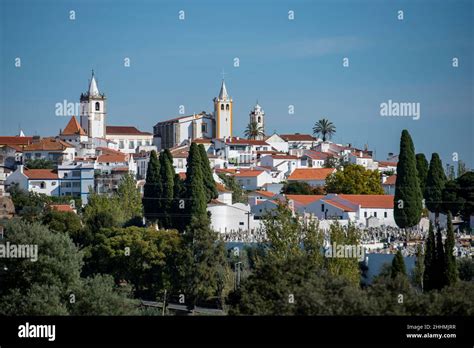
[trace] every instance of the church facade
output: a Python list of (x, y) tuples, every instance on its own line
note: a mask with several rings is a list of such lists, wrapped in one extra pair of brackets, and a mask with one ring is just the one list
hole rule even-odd
[(202, 113), (179, 117), (159, 122), (153, 127), (154, 144), (160, 149), (173, 148), (187, 141), (203, 138), (207, 139), (232, 137), (233, 107), (233, 100), (229, 95), (223, 79), (218, 96), (213, 99), (214, 106), (214, 110), (212, 114), (202, 112)]

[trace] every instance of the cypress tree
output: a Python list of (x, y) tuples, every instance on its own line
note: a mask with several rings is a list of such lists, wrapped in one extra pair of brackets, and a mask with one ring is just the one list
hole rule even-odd
[(425, 244), (424, 270), (423, 279), (423, 288), (428, 291), (434, 288), (435, 277), (432, 275), (436, 272), (435, 269), (435, 258), (436, 254), (435, 245), (435, 237), (434, 232), (433, 225), (430, 220), (428, 235)]
[(413, 273), (413, 281), (414, 285), (418, 287), (419, 287), (422, 291), (424, 286), (423, 282), (424, 266), (424, 259), (423, 248), (421, 244), (418, 244), (416, 254), (415, 267)]
[(454, 253), (455, 241), (453, 228), (452, 221), (452, 216), (450, 212), (448, 213), (447, 228), (447, 237), (445, 243), (445, 282), (448, 286), (452, 285), (456, 283), (458, 278), (456, 260)]
[(146, 181), (144, 187), (143, 204), (144, 210), (144, 214), (147, 220), (154, 222), (157, 220), (159, 212), (157, 201), (159, 201), (159, 196), (161, 183), (160, 174), (160, 165), (158, 160), (156, 151), (151, 151), (150, 158), (147, 170)]
[(406, 269), (404, 261), (403, 256), (400, 250), (398, 250), (392, 262), (391, 274), (391, 278), (394, 278), (400, 275), (406, 276)]
[(445, 259), (445, 254), (443, 245), (442, 240), (442, 235), (441, 230), (438, 226), (437, 230), (436, 239), (435, 266), (433, 271), (434, 279), (435, 279), (434, 284), (434, 288), (439, 290), (443, 288), (446, 284), (445, 279), (446, 270)]
[(400, 228), (414, 227), (420, 221), (422, 209), (422, 198), (418, 180), (414, 147), (412, 140), (407, 130), (403, 130), (401, 135), (400, 146), (399, 161), (397, 167), (397, 174), (394, 201), (394, 217), (397, 224)]
[(417, 166), (416, 164), (417, 169), (418, 177), (421, 193), (423, 194), (425, 187), (426, 180), (429, 167), (428, 161), (423, 153), (418, 153), (420, 154), (416, 154), (416, 160)]
[(185, 192), (183, 180), (180, 178), (179, 174), (175, 174), (174, 179), (174, 189), (173, 198), (174, 196), (171, 215), (172, 221), (172, 226), (180, 231), (183, 231), (185, 224), (185, 220), (186, 208), (185, 201), (186, 203), (185, 196), (186, 192)]
[(435, 224), (438, 225), (439, 223), (439, 214), (442, 210), (443, 206), (442, 201), (442, 195), (446, 182), (446, 177), (442, 165), (441, 159), (437, 153), (433, 153), (431, 158), (427, 177), (426, 182), (424, 195), (426, 207), (432, 212), (435, 213)]
[(199, 144), (198, 146), (201, 160), (202, 170), (204, 183), (206, 192), (207, 202), (209, 202), (213, 199), (215, 199), (218, 197), (218, 193), (215, 182), (213, 176), (208, 157), (203, 144)]
[(190, 147), (187, 163), (187, 168), (185, 185), (186, 195), (186, 212), (188, 217), (187, 220), (189, 224), (192, 217), (202, 217), (207, 216), (207, 200), (202, 171), (202, 163), (199, 149), (196, 143), (192, 143)]
[(171, 153), (166, 148), (160, 156), (160, 171), (161, 175), (162, 185), (161, 197), (160, 197), (162, 213), (160, 217), (160, 223), (163, 228), (168, 229), (172, 227), (171, 215), (173, 208), (174, 186), (174, 177), (175, 175)]

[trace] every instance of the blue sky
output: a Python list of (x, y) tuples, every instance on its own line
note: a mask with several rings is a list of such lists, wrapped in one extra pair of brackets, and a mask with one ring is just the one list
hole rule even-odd
[[(432, 152), (439, 152), (445, 163), (452, 163), (452, 152), (473, 167), (473, 98), (473, 1), (284, 1), (280, 0), (242, 1), (63, 1), (1, 0), (0, 5), (0, 134), (15, 134), (20, 124), (26, 134), (55, 135), (67, 122), (67, 118), (55, 116), (55, 104), (64, 100), (78, 102), (80, 93), (87, 89), (91, 69), (95, 70), (101, 92), (108, 96), (108, 125), (134, 125), (149, 132), (156, 122), (178, 116), (179, 105), (185, 105), (186, 114), (212, 110), (212, 99), (218, 94), (222, 70), (225, 69), (228, 90), (234, 100), (234, 128), (236, 135), (243, 135), (250, 109), (258, 99), (266, 113), (266, 133), (310, 132), (315, 121), (324, 117), (335, 123), (338, 131), (333, 140), (363, 147), (366, 142), (382, 161), (389, 152), (398, 152), (400, 133), (403, 128), (410, 130), (417, 151), (430, 156)], [(420, 102), (421, 119), (380, 117), (380, 104), (389, 100), (403, 102)], [(451, 64), (453, 56), (459, 58), (459, 68), (453, 68)], [(185, 10), (185, 21), (178, 20), (179, 10)], [(288, 10), (294, 10), (295, 20), (288, 21)], [(343, 57), (349, 57), (349, 68), (342, 67)], [(69, 10), (77, 12), (75, 21), (69, 20)], [(296, 114), (288, 115), (288, 105), (294, 105)], [(404, 10), (404, 21), (397, 20), (397, 12)], [(21, 58), (21, 69), (14, 66), (16, 56)], [(237, 56), (241, 65), (235, 69), (232, 61)], [(131, 67), (123, 67), (125, 57), (130, 58)]]

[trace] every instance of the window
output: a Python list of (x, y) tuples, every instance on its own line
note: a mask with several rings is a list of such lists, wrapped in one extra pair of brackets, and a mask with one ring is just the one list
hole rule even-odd
[(247, 185), (250, 185), (250, 179), (245, 180), (247, 181)]
[(68, 173), (64, 173), (64, 178), (67, 178), (68, 177)]
[(206, 123), (202, 123), (201, 126), (201, 131), (204, 133), (208, 132), (207, 131), (207, 125)]
[(77, 188), (81, 186), (81, 183), (79, 182), (73, 182), (72, 184), (72, 188), (73, 187)]
[(364, 217), (367, 218), (367, 212), (364, 212)]
[(325, 208), (325, 205), (323, 204), (321, 204), (321, 212), (324, 212)]
[(151, 144), (150, 140), (147, 140), (146, 142), (146, 146), (150, 146)]
[(229, 108), (229, 104), (226, 104), (226, 109), (228, 112)]
[(377, 217), (377, 212), (374, 212), (374, 217)]
[(72, 177), (80, 177), (80, 171), (72, 171)]
[(56, 186), (57, 182), (55, 181), (53, 181), (52, 184), (52, 186)]
[(239, 222), (239, 226), (243, 226), (244, 224), (244, 222)]
[(387, 218), (388, 216), (387, 212), (384, 212), (384, 218)]
[(261, 117), (259, 115), (258, 119), (258, 123), (261, 123)]
[(95, 109), (96, 111), (100, 111), (100, 104), (101, 103), (97, 102), (95, 104)]
[(45, 182), (41, 182), (40, 184), (40, 188), (42, 189), (45, 189), (46, 185)]
[(224, 110), (224, 104), (221, 104), (221, 110)]
[(125, 141), (121, 140), (119, 142), (119, 148), (122, 149), (124, 148), (124, 142)]
[(138, 147), (142, 146), (142, 141), (140, 140), (137, 141), (137, 145)]
[(134, 142), (135, 141), (130, 141), (129, 144), (129, 149), (134, 149), (135, 146), (133, 145), (135, 145)]
[(180, 159), (178, 161), (178, 168), (183, 168), (183, 161), (184, 160)]

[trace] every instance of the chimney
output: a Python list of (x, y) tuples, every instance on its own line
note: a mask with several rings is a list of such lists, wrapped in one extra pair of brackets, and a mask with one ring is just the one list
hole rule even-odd
[(19, 172), (23, 174), (24, 172), (24, 166), (25, 165), (22, 164), (18, 165), (18, 167), (19, 170), (21, 171)]
[(360, 151), (359, 154), (360, 157), (364, 156), (362, 155), (362, 151)]
[(32, 142), (33, 143), (39, 143), (40, 141), (40, 137), (39, 135), (35, 135), (34, 137), (33, 135)]

